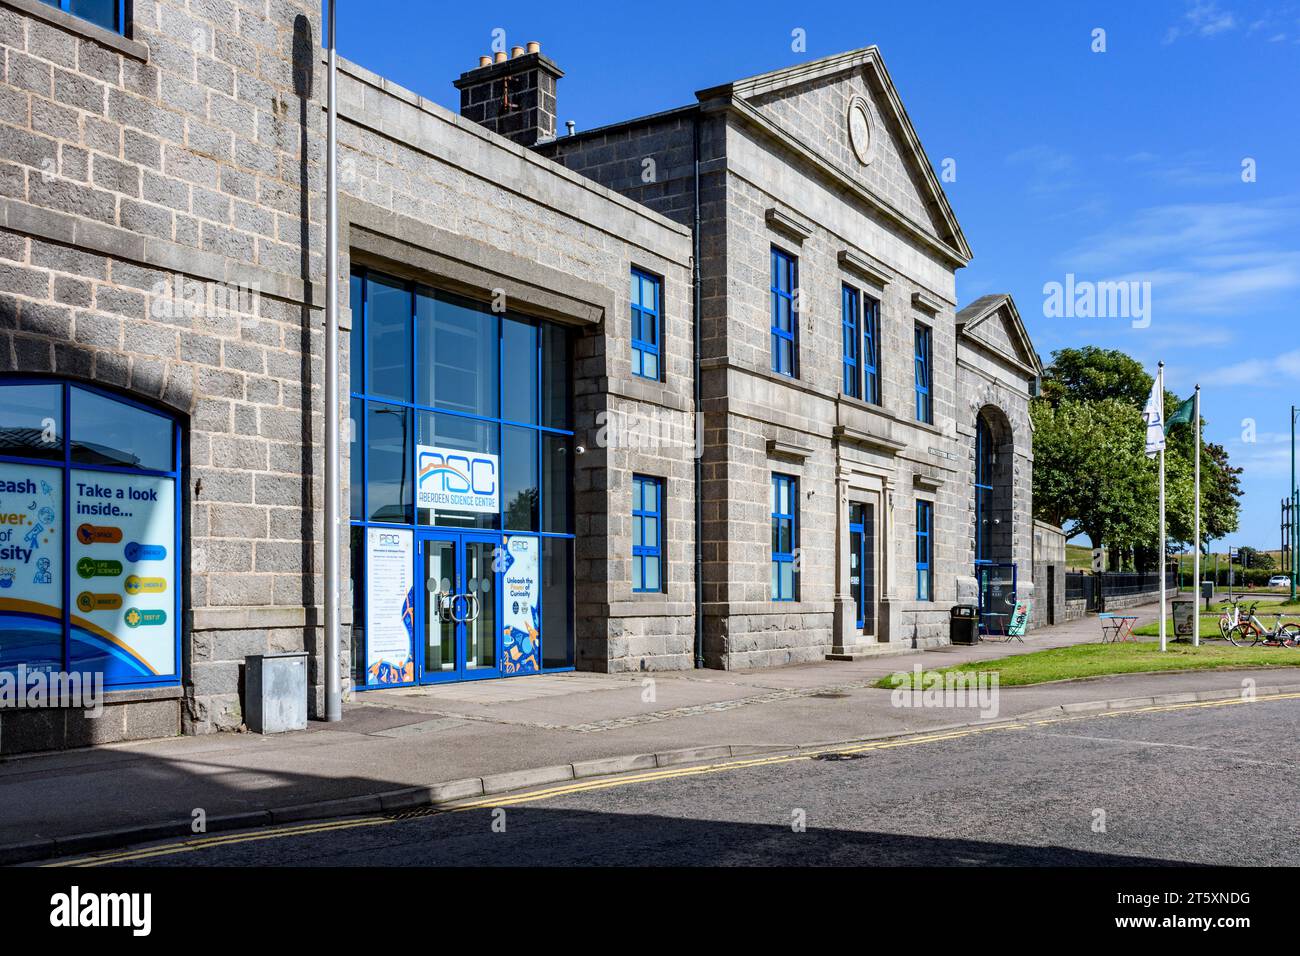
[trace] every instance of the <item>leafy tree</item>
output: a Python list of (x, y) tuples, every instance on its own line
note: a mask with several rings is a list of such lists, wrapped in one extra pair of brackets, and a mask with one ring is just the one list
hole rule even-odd
[[(1134, 358), (1121, 352), (1090, 347), (1056, 351), (1044, 377), (1041, 397), (1031, 402), (1035, 453), (1034, 486), (1036, 516), (1066, 528), (1067, 535), (1086, 534), (1095, 548), (1106, 547), (1116, 567), (1128, 554), (1137, 565), (1156, 567), (1155, 548), (1158, 538), (1158, 466), (1145, 457), (1145, 427), (1141, 416), (1154, 380)], [(1193, 541), (1194, 534), (1194, 431), (1190, 424), (1168, 428), (1166, 463), (1166, 527), (1170, 547)], [(1232, 466), (1222, 445), (1202, 443), (1202, 544), (1235, 531), (1238, 525), (1241, 469)], [(1183, 400), (1168, 390), (1165, 396), (1165, 412), (1171, 415)]]
[(1054, 404), (1066, 399), (1085, 401), (1098, 401), (1111, 398), (1142, 410), (1150, 394), (1154, 379), (1138, 361), (1120, 351), (1100, 349), (1091, 345), (1078, 349), (1066, 348), (1053, 353), (1053, 360), (1043, 380), (1043, 397)]
[(1272, 570), (1275, 565), (1271, 554), (1259, 550), (1251, 546), (1243, 546), (1238, 549), (1239, 559), (1242, 566), (1249, 569), (1260, 570)]
[(1067, 537), (1085, 534), (1094, 548), (1123, 549), (1149, 540), (1158, 520), (1157, 497), (1154, 468), (1145, 457), (1145, 428), (1139, 410), (1112, 399), (1097, 401), (1064, 400), (1055, 406), (1047, 399), (1035, 399), (1030, 405), (1035, 431), (1034, 497), (1036, 517), (1064, 527)]

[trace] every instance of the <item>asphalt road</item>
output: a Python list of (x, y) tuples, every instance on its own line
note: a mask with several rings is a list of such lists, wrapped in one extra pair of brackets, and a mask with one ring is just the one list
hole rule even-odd
[(214, 835), (192, 846), (178, 841), (106, 854), (106, 863), (150, 866), (405, 865), (1005, 865), (1300, 864), (1300, 698), (1214, 705), (1180, 705), (1144, 713), (1070, 718), (1023, 727), (914, 738), (814, 756), (783, 756), (595, 780), (544, 789), (546, 793), (501, 796), (461, 811), (324, 822), (272, 831)]

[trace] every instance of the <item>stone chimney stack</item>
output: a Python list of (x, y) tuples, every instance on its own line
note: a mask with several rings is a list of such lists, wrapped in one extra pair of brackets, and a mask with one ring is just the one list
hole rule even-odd
[(557, 121), (556, 89), (558, 79), (564, 75), (555, 63), (540, 52), (540, 44), (531, 41), (526, 48), (515, 46), (509, 55), (499, 51), (494, 58), (482, 56), (478, 67), (462, 74), (454, 83), (461, 93), (461, 115), (526, 147), (556, 137)]

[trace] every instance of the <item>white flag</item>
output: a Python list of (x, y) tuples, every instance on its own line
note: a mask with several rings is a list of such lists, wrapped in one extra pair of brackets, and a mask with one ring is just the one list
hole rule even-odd
[(1147, 427), (1145, 452), (1148, 458), (1153, 459), (1166, 449), (1165, 424), (1163, 414), (1163, 375), (1159, 374), (1154, 381), (1151, 395), (1143, 412), (1143, 417)]

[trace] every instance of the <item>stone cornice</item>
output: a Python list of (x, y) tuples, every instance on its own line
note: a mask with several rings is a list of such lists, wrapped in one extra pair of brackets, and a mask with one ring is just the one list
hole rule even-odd
[(838, 254), (838, 260), (842, 269), (852, 272), (869, 282), (879, 287), (883, 288), (891, 282), (892, 276), (887, 267), (874, 258), (851, 249), (841, 249)]
[(783, 233), (800, 244), (811, 237), (813, 233), (812, 226), (802, 219), (787, 213), (775, 207), (766, 209), (765, 220), (769, 227)]

